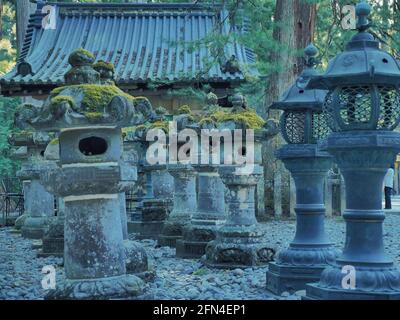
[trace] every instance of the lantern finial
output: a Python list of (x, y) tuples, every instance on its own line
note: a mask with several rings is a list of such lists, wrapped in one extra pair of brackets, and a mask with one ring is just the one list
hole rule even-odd
[(370, 16), (371, 11), (371, 7), (366, 1), (362, 1), (356, 5), (356, 6), (357, 26), (356, 26), (359, 31), (359, 32), (363, 32), (367, 30), (370, 26), (371, 25), (369, 20), (368, 19), (369, 14)]
[(318, 49), (312, 44), (314, 43), (310, 43), (304, 50), (305, 57), (306, 63), (305, 63), (307, 67), (311, 68), (315, 66), (317, 63), (316, 57), (318, 53)]

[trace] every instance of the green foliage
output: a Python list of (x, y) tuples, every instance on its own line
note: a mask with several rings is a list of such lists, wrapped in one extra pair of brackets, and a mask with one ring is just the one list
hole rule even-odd
[(0, 161), (0, 177), (7, 176), (14, 176), (19, 166), (19, 162), (10, 158), (12, 151), (7, 139), (8, 136), (13, 130), (14, 113), (16, 109), (20, 102), (20, 99), (16, 98), (7, 98), (0, 96)]
[(0, 23), (0, 76), (6, 73), (11, 69), (15, 62), (16, 54), (16, 41), (15, 18), (15, 5), (14, 1), (3, 1), (3, 10)]
[(181, 106), (178, 110), (178, 114), (191, 114), (191, 109), (188, 105), (185, 105)]
[(206, 268), (200, 268), (192, 273), (194, 274), (192, 275), (197, 276), (203, 276), (207, 274), (208, 274), (208, 272)]

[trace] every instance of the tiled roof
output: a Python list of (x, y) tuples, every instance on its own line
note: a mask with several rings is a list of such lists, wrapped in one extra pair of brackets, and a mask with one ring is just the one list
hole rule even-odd
[[(23, 47), (16, 68), (0, 79), (2, 94), (16, 94), (24, 90), (34, 90), (54, 87), (63, 83), (63, 75), (69, 69), (68, 56), (74, 49), (82, 47), (94, 53), (96, 60), (103, 60), (113, 63), (116, 68), (117, 85), (141, 85), (151, 82), (191, 83), (195, 82), (224, 84), (227, 86), (244, 82), (243, 72), (227, 72), (219, 63), (207, 68), (207, 59), (213, 59), (210, 46), (191, 49), (185, 49), (185, 43), (193, 43), (216, 31), (221, 34), (228, 34), (231, 29), (227, 12), (220, 7), (188, 4), (61, 4), (55, 4), (56, 16), (56, 30), (43, 29), (41, 25), (43, 15), (39, 8), (31, 17)], [(241, 66), (254, 63), (254, 53), (237, 42), (225, 46), (221, 63), (234, 55)]]

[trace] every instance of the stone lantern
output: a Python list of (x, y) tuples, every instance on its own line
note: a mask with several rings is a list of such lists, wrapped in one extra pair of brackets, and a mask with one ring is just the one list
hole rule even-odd
[[(208, 243), (205, 254), (202, 258), (203, 262), (210, 267), (223, 268), (242, 268), (265, 265), (273, 259), (276, 250), (264, 242), (264, 232), (260, 227), (255, 214), (255, 193), (257, 184), (262, 175), (261, 158), (261, 145), (260, 141), (268, 139), (277, 133), (276, 126), (271, 126), (269, 131), (264, 127), (254, 130), (254, 141), (248, 141), (246, 136), (248, 125), (241, 120), (247, 117), (251, 117), (255, 120), (261, 120), (254, 111), (247, 110), (244, 97), (238, 94), (232, 98), (232, 109), (226, 112), (219, 123), (215, 126), (232, 134), (242, 136), (242, 143), (233, 142), (230, 147), (225, 140), (221, 147), (221, 164), (218, 169), (219, 176), (226, 188), (225, 197), (225, 203), (227, 214), (226, 221), (216, 231), (215, 239)], [(250, 155), (250, 162), (243, 164), (236, 160), (238, 155), (243, 156)], [(248, 164), (252, 166), (245, 169)]]
[(173, 177), (174, 181), (173, 183), (174, 189), (173, 208), (164, 224), (162, 231), (158, 239), (158, 244), (162, 246), (176, 247), (177, 240), (182, 240), (184, 228), (189, 224), (193, 213), (197, 210), (196, 183), (196, 172), (190, 164), (180, 163), (176, 164), (168, 164), (168, 173)]
[[(165, 222), (158, 240), (158, 244), (162, 246), (176, 247), (178, 241), (183, 239), (183, 232), (190, 222), (193, 214), (197, 209), (197, 204), (196, 181), (197, 174), (190, 161), (179, 161), (174, 154), (172, 159), (168, 157), (167, 162), (167, 171), (173, 178), (173, 202), (172, 209)], [(189, 107), (184, 106), (179, 109), (180, 114), (174, 117), (174, 121), (176, 121), (176, 127), (178, 131), (184, 129), (193, 124), (193, 119), (190, 113)], [(183, 142), (179, 141), (177, 132), (169, 132), (169, 138), (177, 142), (177, 150), (184, 146)], [(191, 150), (187, 149), (185, 154), (190, 155)]]
[(162, 230), (166, 218), (167, 218), (172, 206), (172, 199), (173, 183), (172, 178), (167, 171), (166, 164), (151, 165), (147, 163), (146, 157), (146, 153), (149, 143), (146, 139), (147, 128), (138, 127), (134, 131), (126, 133), (125, 140), (125, 147), (126, 151), (130, 150), (136, 154), (138, 158), (138, 168), (141, 184), (136, 190), (135, 196), (136, 205), (132, 212), (132, 218), (129, 224), (129, 231), (135, 234), (138, 239), (152, 239), (157, 240)]
[[(54, 214), (54, 197), (51, 193), (47, 192), (40, 180), (40, 174), (50, 169), (52, 163), (44, 160), (44, 152), (48, 143), (51, 139), (47, 133), (34, 132), (25, 130), (24, 131), (14, 134), (9, 137), (9, 143), (19, 148), (14, 156), (24, 160), (23, 161), (21, 168), (17, 174), (23, 184), (24, 200), (24, 215), (22, 221), (21, 233), (24, 238), (35, 239), (41, 239), (43, 236), (49, 221)], [(28, 129), (25, 125), (22, 129)]]
[(322, 273), (319, 282), (306, 285), (306, 299), (400, 299), (400, 272), (394, 265), (392, 260), (385, 253), (383, 239), (383, 228), (384, 214), (382, 210), (382, 188), (384, 176), (400, 150), (400, 133), (391, 131), (399, 124), (400, 106), (399, 95), (400, 73), (399, 63), (388, 53), (380, 49), (380, 45), (368, 31), (370, 25), (368, 18), (371, 8), (365, 1), (356, 5), (357, 25), (358, 32), (347, 45), (345, 51), (337, 55), (330, 63), (325, 74), (311, 79), (306, 88), (328, 90), (323, 109), (333, 133), (329, 135), (322, 145), (334, 158), (344, 177), (346, 188), (346, 209), (343, 215), (346, 225), (346, 242), (342, 253), (336, 260), (335, 264), (326, 268)]
[(277, 294), (287, 291), (291, 292), (305, 289), (306, 283), (318, 281), (321, 273), (326, 266), (334, 262), (338, 252), (332, 246), (326, 235), (324, 228), (324, 221), (325, 211), (323, 189), (325, 176), (332, 165), (332, 158), (328, 153), (319, 151), (317, 145), (318, 140), (325, 137), (330, 132), (322, 113), (322, 105), (326, 94), (325, 90), (308, 90), (304, 88), (311, 76), (318, 74), (314, 67), (316, 62), (315, 57), (319, 51), (311, 44), (305, 49), (306, 61), (306, 68), (297, 80), (284, 94), (280, 101), (273, 103), (270, 108), (284, 110), (281, 119), (281, 133), (287, 143), (277, 151), (277, 157), (282, 160), (294, 179), (296, 187), (296, 232), (295, 237), (288, 248), (279, 252), (276, 261), (269, 264), (269, 270), (267, 274), (267, 288)]
[(100, 84), (100, 75), (92, 67), (94, 60), (93, 55), (85, 50), (79, 49), (70, 54), (69, 61), (72, 67), (65, 77), (67, 85), (53, 90), (41, 108), (24, 105), (18, 109), (16, 116), (17, 120), (40, 130), (59, 132), (60, 156), (59, 166), (42, 174), (41, 180), (48, 190), (64, 199), (64, 217), (65, 221), (64, 244), (64, 266), (66, 279), (57, 285), (56, 289), (48, 292), (47, 299), (101, 299), (135, 297), (143, 292), (144, 284), (140, 278), (132, 274), (127, 274), (126, 259), (126, 251), (121, 218), (119, 194), (125, 189), (128, 182), (135, 180), (136, 170), (122, 163), (122, 147), (121, 128), (140, 123), (143, 117), (138, 110), (150, 106), (146, 98), (132, 98), (113, 85)]
[[(177, 241), (176, 248), (176, 253), (177, 257), (186, 258), (199, 258), (205, 254), (206, 247), (208, 243), (216, 238), (217, 229), (226, 221), (225, 198), (225, 187), (218, 173), (219, 164), (213, 164), (211, 161), (213, 150), (212, 140), (209, 145), (205, 145), (200, 142), (199, 150), (198, 159), (198, 163), (192, 165), (197, 175), (197, 208), (193, 213), (190, 223), (183, 228), (183, 234), (182, 239)], [(209, 161), (205, 163), (200, 162), (201, 154), (206, 152), (209, 154)], [(209, 137), (202, 137), (199, 129), (196, 125), (193, 129), (197, 132), (200, 141), (203, 139), (209, 140)]]

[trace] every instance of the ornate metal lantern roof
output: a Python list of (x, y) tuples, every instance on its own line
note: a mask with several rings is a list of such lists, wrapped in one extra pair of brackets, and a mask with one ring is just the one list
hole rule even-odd
[(326, 90), (312, 89), (306, 89), (306, 85), (311, 78), (319, 75), (318, 71), (314, 68), (317, 62), (315, 57), (318, 53), (317, 48), (312, 44), (308, 45), (304, 51), (306, 58), (306, 68), (291, 87), (285, 92), (279, 101), (273, 103), (270, 108), (272, 109), (289, 110), (295, 110), (314, 109), (321, 110), (327, 92)]
[(312, 89), (306, 89), (306, 86), (311, 77), (318, 75), (315, 66), (317, 62), (315, 56), (319, 53), (314, 44), (309, 44), (304, 51), (306, 58), (306, 68), (293, 85), (285, 92), (280, 100), (271, 105), (270, 109), (279, 109), (284, 111), (280, 119), (281, 133), (286, 142), (290, 144), (315, 144), (318, 140), (323, 138), (330, 132), (322, 112), (322, 108), (327, 92), (326, 90)]
[(307, 89), (331, 89), (340, 85), (365, 84), (392, 85), (396, 86), (400, 84), (400, 64), (392, 55), (380, 49), (380, 43), (367, 31), (370, 26), (368, 18), (371, 11), (370, 5), (363, 0), (356, 6), (357, 24), (358, 32), (347, 45), (345, 51), (339, 54), (331, 60), (324, 75), (312, 77), (307, 86)]

